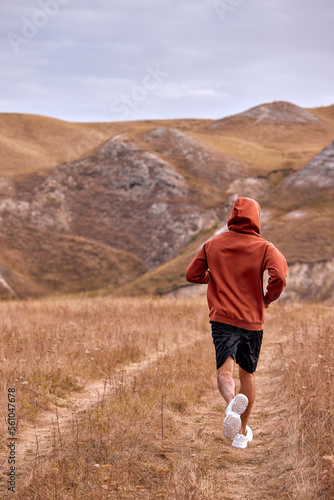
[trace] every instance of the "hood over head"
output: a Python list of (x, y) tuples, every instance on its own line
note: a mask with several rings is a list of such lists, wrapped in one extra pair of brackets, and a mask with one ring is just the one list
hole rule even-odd
[(232, 212), (228, 221), (228, 229), (246, 233), (254, 233), (254, 231), (259, 234), (261, 230), (260, 225), (260, 207), (257, 201), (250, 198), (238, 197), (233, 207)]

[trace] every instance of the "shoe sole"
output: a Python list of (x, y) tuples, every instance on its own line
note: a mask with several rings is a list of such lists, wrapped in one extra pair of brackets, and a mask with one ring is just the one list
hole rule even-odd
[(225, 419), (223, 425), (223, 433), (226, 438), (230, 439), (234, 438), (239, 431), (241, 427), (241, 422), (240, 415), (234, 412), (231, 412)]
[(242, 394), (238, 394), (234, 399), (232, 407), (230, 413), (226, 417), (223, 424), (223, 433), (225, 437), (229, 439), (233, 439), (239, 431), (241, 427), (241, 421), (240, 416), (246, 409), (248, 405), (248, 398)]
[(245, 395), (241, 394), (238, 394), (235, 398), (235, 399), (232, 406), (232, 410), (240, 415), (245, 411), (248, 405), (248, 399)]

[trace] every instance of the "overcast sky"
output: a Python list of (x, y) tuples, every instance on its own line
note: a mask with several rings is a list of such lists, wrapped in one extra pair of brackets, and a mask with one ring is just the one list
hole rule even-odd
[(260, 103), (283, 99), (304, 107), (326, 106), (334, 103), (334, 0), (61, 0), (2, 0), (0, 8), (1, 27), (0, 40), (1, 82), (0, 111), (39, 114), (71, 121), (111, 121), (162, 118), (219, 118), (245, 110)]

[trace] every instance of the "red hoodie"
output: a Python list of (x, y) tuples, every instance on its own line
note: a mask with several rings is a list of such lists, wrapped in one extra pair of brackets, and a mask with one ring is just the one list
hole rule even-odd
[[(288, 270), (286, 260), (273, 244), (265, 240), (260, 234), (260, 206), (255, 200), (248, 198), (237, 198), (228, 221), (228, 231), (215, 237), (203, 245), (201, 249), (188, 266), (186, 273), (186, 280), (193, 283), (208, 283), (207, 298), (210, 311), (210, 320), (220, 322), (250, 330), (261, 330), (264, 320), (264, 312), (265, 306), (278, 299), (286, 284), (286, 278)], [(266, 269), (269, 274), (269, 280), (265, 295), (263, 291), (263, 274)]]

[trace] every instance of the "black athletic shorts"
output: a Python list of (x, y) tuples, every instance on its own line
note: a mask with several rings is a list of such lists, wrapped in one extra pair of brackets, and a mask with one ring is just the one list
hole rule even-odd
[(212, 335), (216, 353), (216, 362), (217, 370), (222, 366), (229, 356), (232, 356), (242, 369), (250, 373), (255, 372), (261, 348), (263, 334), (263, 330), (257, 331), (249, 330), (219, 322), (211, 321)]

